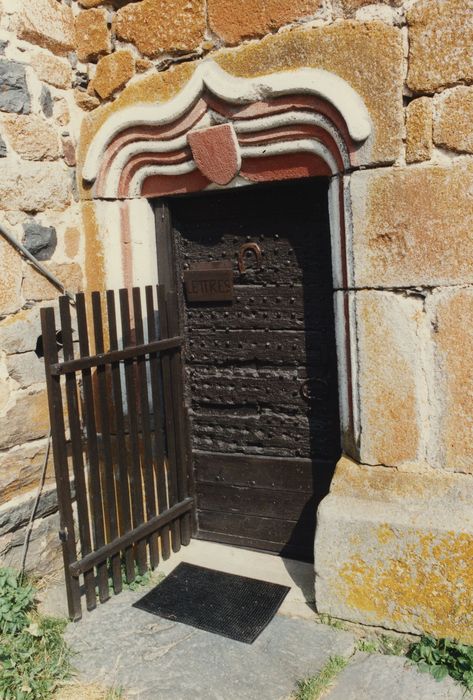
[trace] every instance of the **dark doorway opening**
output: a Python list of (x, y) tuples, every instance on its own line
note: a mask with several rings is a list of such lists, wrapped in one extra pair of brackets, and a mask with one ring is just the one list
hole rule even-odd
[[(328, 197), (328, 178), (311, 179), (217, 191), (159, 201), (156, 207), (159, 281), (177, 290), (179, 320), (185, 340), (185, 394), (189, 417), (189, 438), (197, 501), (196, 537), (267, 551), (302, 560), (312, 560), (317, 505), (328, 492), (335, 464), (341, 454)], [(231, 268), (234, 288), (232, 300), (194, 301), (184, 287), (185, 272), (201, 269), (209, 263)]]

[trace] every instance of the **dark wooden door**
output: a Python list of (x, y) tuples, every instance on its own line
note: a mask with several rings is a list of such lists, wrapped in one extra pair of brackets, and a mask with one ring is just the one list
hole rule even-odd
[[(185, 385), (190, 418), (190, 438), (197, 497), (197, 537), (280, 553), (286, 556), (308, 560), (312, 559), (317, 504), (326, 493), (340, 449), (331, 259), (326, 179), (313, 179), (267, 186), (258, 186), (173, 199), (158, 206), (158, 244), (161, 256), (160, 280), (176, 286), (179, 300), (179, 313), (185, 337)], [(184, 270), (191, 270), (206, 262), (232, 261), (235, 298), (230, 302), (188, 302), (183, 283)], [(244, 245), (243, 263), (247, 270), (240, 272), (237, 259)], [(166, 267), (166, 245), (175, 270)]]

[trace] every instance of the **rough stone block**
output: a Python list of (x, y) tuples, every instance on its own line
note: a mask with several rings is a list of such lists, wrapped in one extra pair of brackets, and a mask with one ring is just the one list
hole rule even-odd
[(6, 410), (2, 412), (0, 419), (2, 423), (2, 432), (0, 436), (0, 449), (7, 449), (34, 440), (44, 437), (47, 433), (49, 428), (49, 419), (46, 389), (36, 391), (28, 390), (16, 392)]
[[(46, 452), (46, 440), (31, 445), (21, 446), (0, 454), (0, 505), (11, 504), (11, 500), (19, 497), (37, 488), (41, 474)], [(21, 508), (13, 508), (14, 514), (0, 516), (0, 535), (21, 525), (21, 520), (20, 516)], [(51, 486), (54, 482), (54, 475), (52, 454), (49, 455), (46, 484)], [(44, 367), (42, 366), (42, 373), (44, 378)], [(36, 363), (41, 363), (36, 357)]]
[(406, 162), (409, 163), (425, 161), (431, 158), (433, 150), (433, 113), (432, 100), (423, 96), (411, 102), (408, 107), (406, 113)]
[[(36, 301), (56, 299), (60, 292), (57, 287), (50, 282), (36, 270), (32, 266), (28, 266), (23, 281), (22, 294), (25, 300), (32, 301)], [(59, 264), (49, 263), (47, 267), (64, 285), (68, 291), (74, 293), (83, 290), (83, 279), (81, 267), (76, 263), (65, 263)]]
[(0, 237), (0, 317), (16, 312), (21, 306), (22, 302), (20, 297), (22, 269), (21, 260), (18, 254), (10, 244), (2, 237)]
[(55, 0), (23, 0), (19, 18), (18, 37), (38, 46), (48, 49), (54, 53), (65, 55), (70, 51), (74, 50), (74, 23), (72, 9), (66, 5), (60, 3)]
[(429, 297), (427, 309), (430, 316), (432, 329), (431, 338), (433, 345), (435, 364), (432, 380), (434, 384), (436, 415), (436, 421), (433, 427), (438, 447), (434, 457), (435, 466), (464, 472), (473, 473), (473, 454), (471, 448), (473, 437), (473, 289), (457, 289), (449, 291), (440, 291)]
[[(469, 475), (448, 475), (439, 471), (420, 474), (396, 471), (390, 479), (396, 490), (387, 497), (388, 489), (379, 487), (379, 472), (394, 470), (351, 465), (344, 465), (344, 471), (363, 470), (361, 476), (346, 483), (345, 473), (337, 478), (338, 466), (331, 492), (319, 506), (315, 545), (316, 603), (320, 612), (351, 621), (414, 633), (428, 633), (438, 637), (450, 637), (471, 644), (473, 640), (473, 496)], [(345, 493), (350, 486), (351, 494)]]
[(355, 173), (351, 179), (351, 188), (353, 223), (353, 243), (355, 267), (355, 287), (388, 287), (471, 283), (473, 279), (473, 259), (471, 255), (471, 232), (473, 228), (473, 162), (461, 158), (449, 165), (416, 166)]
[(48, 118), (52, 117), (53, 113), (53, 101), (52, 97), (51, 92), (47, 86), (43, 85), (40, 93), (39, 102), (42, 110), (45, 117)]
[(34, 115), (8, 115), (3, 118), (3, 122), (5, 130), (11, 145), (18, 155), (27, 160), (39, 161), (40, 160), (56, 160), (60, 155), (60, 146), (58, 136), (55, 129), (49, 124), (39, 117)]
[(6, 356), (6, 365), (9, 376), (17, 382), (21, 388), (27, 388), (33, 384), (45, 382), (44, 361), (39, 358), (35, 352), (27, 352)]
[(473, 153), (473, 87), (460, 86), (449, 91), (445, 91), (437, 100), (437, 112), (434, 127), (434, 138), (435, 144), (444, 148), (458, 152)]
[(420, 363), (419, 327), (422, 322), (422, 301), (391, 292), (363, 291), (356, 294), (356, 319), (358, 336), (357, 359), (361, 431), (359, 453), (361, 462), (394, 466), (413, 463), (421, 460), (422, 403), (424, 387), (424, 377)]
[(409, 29), (409, 58), (408, 85), (415, 92), (434, 92), (440, 88), (450, 86), (460, 82), (473, 80), (473, 53), (471, 49), (473, 42), (473, 14), (471, 2), (467, 0), (419, 0), (407, 14)]
[(91, 111), (95, 109), (100, 106), (100, 102), (98, 98), (92, 95), (90, 95), (84, 90), (76, 89), (74, 92), (74, 98), (76, 103), (79, 107), (85, 111)]
[(22, 353), (35, 350), (38, 338), (41, 333), (40, 312), (38, 306), (33, 308), (23, 309), (14, 315), (8, 317), (0, 322), (0, 346), (3, 352), (9, 354), (18, 353)]
[(62, 89), (67, 89), (71, 87), (72, 77), (72, 69), (70, 63), (66, 60), (55, 56), (49, 53), (41, 51), (36, 53), (32, 56), (32, 65), (39, 79), (55, 87)]
[(134, 58), (131, 52), (126, 50), (116, 52), (109, 56), (105, 56), (99, 61), (94, 78), (91, 83), (92, 89), (103, 99), (107, 99), (115, 92), (123, 88), (129, 80), (133, 77), (135, 70), (135, 63)]
[(306, 66), (325, 69), (338, 75), (345, 80), (356, 90), (364, 101), (373, 122), (373, 136), (366, 151), (362, 150), (357, 155), (361, 163), (390, 162), (397, 159), (401, 152), (404, 126), (402, 104), (403, 64), (402, 40), (400, 30), (377, 22), (366, 22), (341, 21), (324, 27), (305, 28), (266, 37), (260, 41), (251, 43), (234, 50), (226, 50), (216, 54), (216, 60), (227, 71), (240, 77), (249, 77)]
[(71, 190), (71, 185), (66, 165), (58, 163), (36, 162), (26, 162), (18, 163), (5, 160), (0, 171), (0, 209), (11, 210), (18, 210), (35, 213), (47, 209), (63, 211), (70, 202)]
[(28, 250), (40, 261), (49, 260), (53, 255), (57, 245), (57, 236), (56, 229), (52, 227), (43, 226), (32, 219), (23, 225), (24, 233), (23, 243)]
[(25, 68), (22, 64), (4, 59), (0, 59), (0, 84), (2, 88), (0, 91), (0, 110), (20, 114), (29, 114), (31, 110), (31, 100), (26, 80), (26, 73)]
[(64, 98), (55, 98), (53, 108), (53, 115), (57, 123), (61, 126), (66, 126), (70, 121), (70, 113), (69, 108), (67, 102)]
[[(342, 0), (342, 6), (345, 12), (350, 15), (357, 10), (365, 6), (370, 5), (374, 5), (378, 3), (373, 0)], [(397, 7), (401, 6), (403, 4), (403, 0), (377, 0), (386, 5)]]
[(95, 61), (101, 56), (110, 53), (111, 49), (111, 37), (107, 22), (108, 12), (104, 9), (91, 9), (79, 13), (75, 19), (76, 52), (79, 60), (84, 62)]
[[(56, 574), (60, 575), (63, 569), (61, 544), (58, 535), (60, 527), (59, 516), (55, 514), (48, 517), (35, 521), (29, 542), (25, 571), (38, 577), (45, 576), (51, 577)], [(21, 563), (21, 559), (24, 539), (26, 532), (24, 528), (0, 538), (0, 562), (2, 566), (10, 566), (18, 569)]]
[(208, 0), (208, 14), (210, 28), (228, 44), (237, 44), (245, 39), (258, 37), (276, 30), (280, 27), (305, 17), (313, 15), (320, 9), (322, 4), (321, 0), (269, 0), (263, 3), (256, 3), (251, 0), (241, 0), (237, 2), (230, 0)]
[(156, 57), (164, 53), (172, 53), (195, 50), (203, 41), (206, 27), (205, 4), (204, 0), (144, 0), (140, 2), (129, 4), (118, 11), (113, 25), (117, 38), (134, 44), (143, 55), (150, 57)]

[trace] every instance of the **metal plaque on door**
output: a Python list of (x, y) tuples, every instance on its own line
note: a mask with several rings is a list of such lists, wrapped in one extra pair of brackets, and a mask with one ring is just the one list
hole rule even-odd
[(233, 273), (231, 261), (221, 261), (219, 262), (210, 262), (194, 263), (190, 269), (184, 271), (183, 275), (186, 294), (188, 302), (210, 302), (229, 301), (233, 300), (234, 293), (233, 288)]

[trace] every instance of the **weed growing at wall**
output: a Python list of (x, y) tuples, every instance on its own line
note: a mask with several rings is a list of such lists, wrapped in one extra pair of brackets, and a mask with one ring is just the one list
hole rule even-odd
[(420, 671), (430, 673), (436, 680), (440, 681), (448, 675), (460, 682), (469, 690), (473, 690), (473, 646), (463, 644), (447, 639), (438, 639), (428, 636), (423, 636), (420, 640), (412, 645), (407, 655), (412, 661), (416, 662)]
[(330, 658), (318, 674), (310, 678), (298, 682), (298, 690), (294, 700), (318, 700), (321, 696), (334, 682), (341, 671), (345, 668), (348, 663), (348, 659), (340, 656), (335, 656)]
[(71, 670), (69, 660), (69, 653), (62, 634), (68, 621), (42, 616), (36, 612), (34, 602), (34, 589), (30, 583), (23, 581), (13, 569), (0, 568), (0, 699), (5, 700), (48, 700), (60, 682), (69, 677)]

